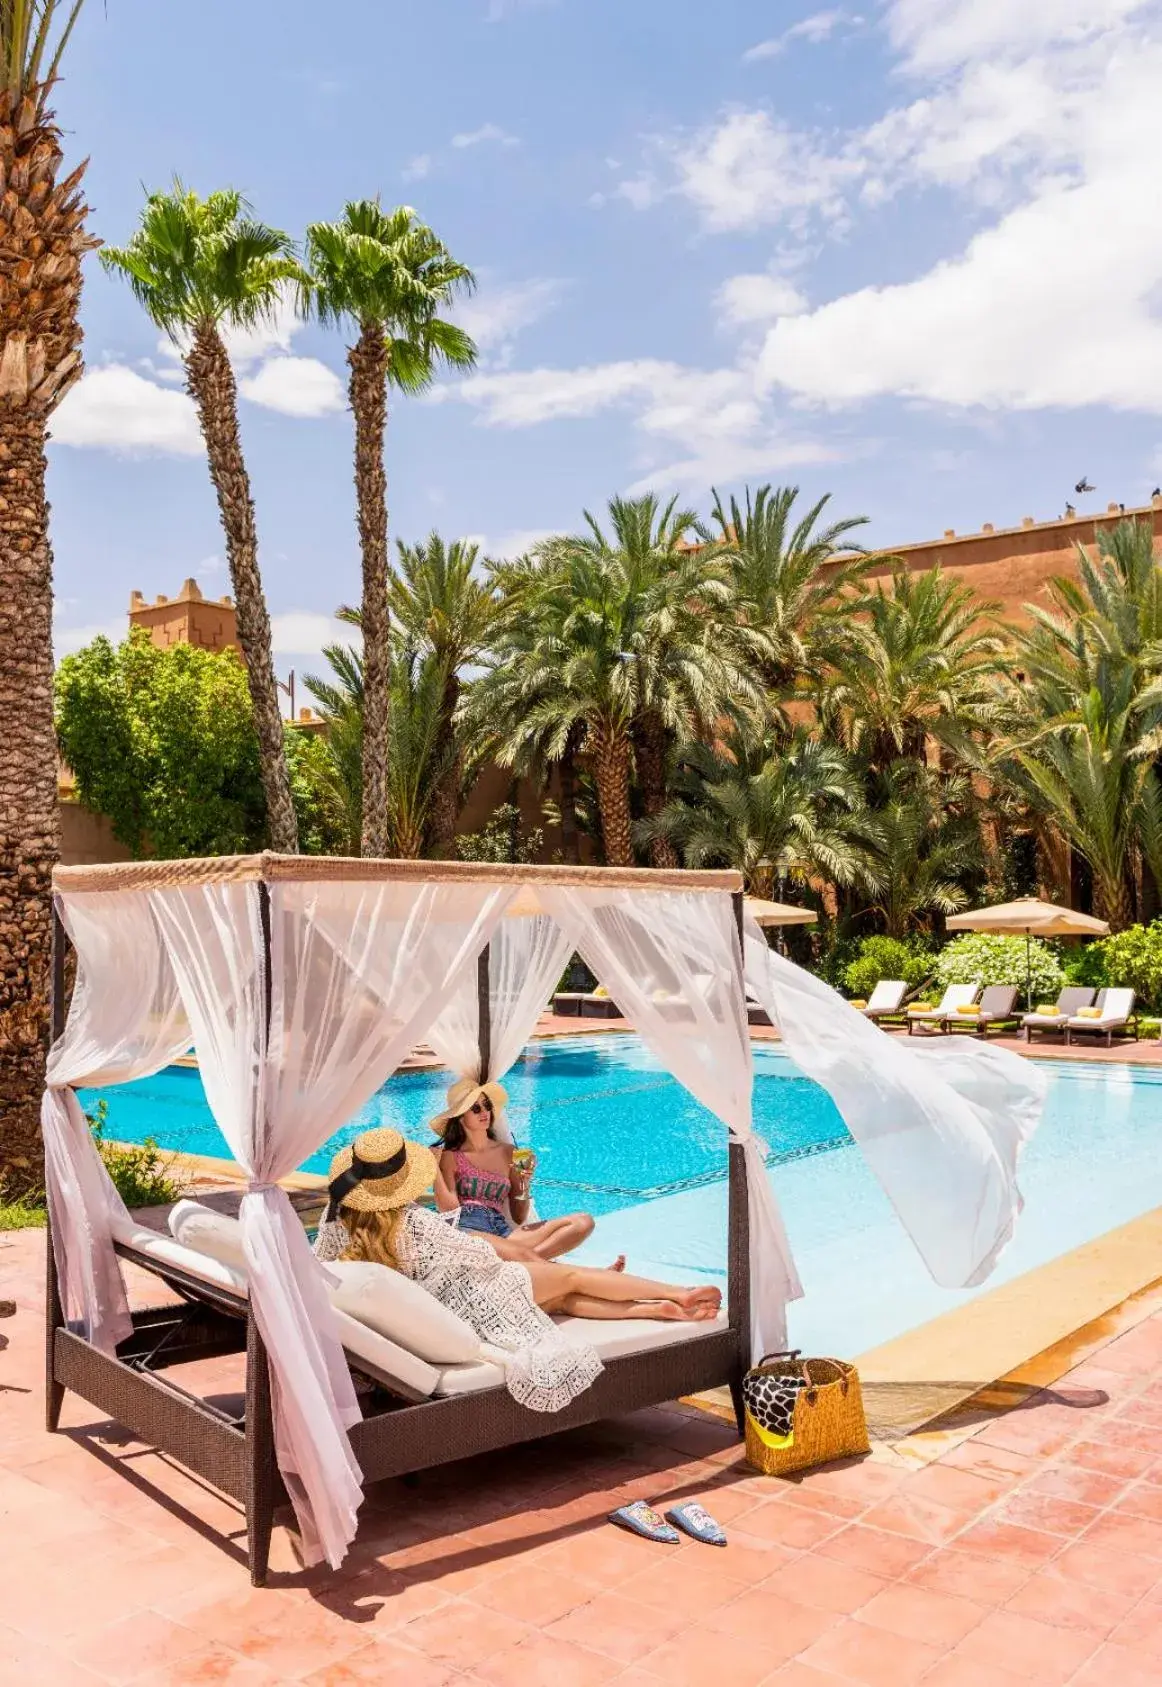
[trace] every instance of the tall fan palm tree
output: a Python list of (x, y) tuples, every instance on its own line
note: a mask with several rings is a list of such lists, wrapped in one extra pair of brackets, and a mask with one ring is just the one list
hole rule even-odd
[(678, 848), (687, 867), (733, 866), (743, 873), (748, 893), (771, 898), (784, 877), (801, 886), (816, 878), (847, 886), (869, 867), (853, 818), (862, 808), (861, 780), (842, 751), (799, 728), (781, 742), (737, 728), (715, 745), (692, 743), (679, 752), (673, 799), (655, 819), (641, 823), (646, 836), (660, 832)]
[(308, 278), (302, 289), (302, 304), (323, 322), (352, 328), (356, 336), (348, 348), (349, 400), (355, 423), (355, 479), (362, 568), (362, 622), (364, 642), (363, 854), (378, 857), (387, 852), (390, 619), (388, 600), (388, 516), (384, 459), (388, 386), (410, 394), (429, 386), (439, 365), (469, 369), (475, 362), (475, 344), (464, 331), (438, 313), (475, 284), (471, 270), (456, 260), (409, 206), (385, 212), (376, 199), (348, 203), (340, 222), (314, 222), (307, 229)]
[(424, 543), (398, 544), (399, 566), (389, 585), (390, 610), (405, 644), (436, 661), (445, 678), (438, 713), (437, 755), (445, 771), (431, 797), (427, 831), (427, 852), (438, 857), (451, 854), (459, 811), (464, 769), (464, 749), (458, 738), (456, 717), (461, 695), (463, 669), (480, 659), (497, 617), (497, 601), (487, 575), (482, 572), (478, 545), (462, 539), (446, 544), (435, 530)]
[[(521, 571), (514, 604), (504, 615), (484, 674), (473, 686), (469, 718), (493, 724), (501, 764), (512, 766), (536, 754), (557, 762), (578, 734), (597, 788), (606, 861), (619, 865), (633, 862), (631, 778), (636, 758), (646, 814), (657, 814), (665, 802), (665, 761), (668, 744), (704, 733), (729, 698), (758, 696), (739, 659), (728, 585), (721, 564), (709, 551), (682, 545), (694, 517), (671, 501), (663, 510), (649, 494), (638, 501), (611, 500), (609, 536), (586, 511), (587, 533), (546, 541), (532, 565)], [(670, 840), (659, 836), (651, 843), (655, 865), (675, 861)]]
[(301, 275), (288, 236), (253, 219), (246, 201), (234, 190), (216, 191), (203, 200), (176, 181), (171, 191), (149, 194), (138, 229), (126, 247), (104, 249), (100, 259), (108, 270), (125, 278), (152, 321), (180, 347), (188, 391), (195, 402), (218, 503), (237, 614), (238, 640), (246, 667), (258, 741), (271, 844), (277, 850), (294, 854), (298, 845), (272, 651), (270, 623), (259, 570), (254, 506), (239, 435), (236, 384), (222, 331), (224, 327), (250, 327), (271, 319), (287, 285)]
[(762, 670), (765, 682), (772, 691), (781, 692), (811, 667), (813, 655), (821, 644), (826, 646), (839, 594), (858, 580), (867, 564), (847, 535), (868, 522), (865, 516), (842, 519), (817, 529), (830, 497), (825, 495), (796, 520), (794, 510), (799, 488), (765, 485), (752, 496), (749, 486), (742, 504), (733, 496), (727, 505), (714, 488), (711, 522), (697, 524), (702, 541), (716, 546), (727, 560), (740, 615), (747, 624), (762, 631), (769, 647), (763, 654)]
[(99, 243), (86, 232), (87, 207), (81, 188), (85, 163), (65, 174), (60, 131), (48, 103), (82, 0), (4, 0), (0, 5), (0, 329), (0, 719), (0, 970), (0, 1181), (25, 1189), (41, 1179), (39, 1112), (49, 1028), (47, 1000), (51, 920), (51, 873), (58, 853), (57, 760), (53, 721), (52, 563), (45, 481), (45, 446), (47, 419), (82, 372), (79, 308), (82, 258)]

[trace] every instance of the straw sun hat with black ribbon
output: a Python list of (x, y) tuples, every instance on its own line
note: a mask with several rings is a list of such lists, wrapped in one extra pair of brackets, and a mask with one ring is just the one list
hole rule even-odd
[(497, 1082), (479, 1083), (469, 1078), (461, 1078), (452, 1084), (447, 1092), (445, 1110), (429, 1121), (429, 1127), (435, 1135), (442, 1137), (452, 1119), (462, 1117), (482, 1095), (490, 1101), (494, 1120), (502, 1113), (508, 1102), (507, 1091)]
[(433, 1185), (437, 1169), (437, 1159), (430, 1149), (403, 1137), (396, 1129), (381, 1127), (362, 1133), (334, 1157), (329, 1170), (327, 1207), (318, 1231), (314, 1252), (323, 1260), (336, 1259), (347, 1246), (348, 1236), (341, 1216), (342, 1208), (364, 1213), (391, 1212), (411, 1202)]

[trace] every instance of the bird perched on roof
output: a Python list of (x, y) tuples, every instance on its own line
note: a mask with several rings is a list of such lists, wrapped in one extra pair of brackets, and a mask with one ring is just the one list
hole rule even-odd
[(1065, 506), (1065, 515), (1067, 519), (1076, 515), (1074, 504), (1067, 502)]
[(1157, 486), (1152, 490), (1151, 497), (1152, 499), (1162, 497), (1162, 487)]
[(1075, 492), (1080, 495), (1094, 492), (1097, 488), (1087, 480), (1089, 479), (1083, 476), (1075, 485)]

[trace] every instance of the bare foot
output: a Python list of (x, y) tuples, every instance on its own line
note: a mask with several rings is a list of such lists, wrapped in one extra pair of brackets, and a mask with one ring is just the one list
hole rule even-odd
[(616, 1259), (607, 1269), (616, 1272), (624, 1272), (626, 1265), (626, 1256), (621, 1253)]
[(701, 1315), (698, 1310), (685, 1307), (675, 1301), (661, 1300), (644, 1303), (643, 1312), (650, 1318), (667, 1321), (696, 1321)]
[(691, 1311), (697, 1308), (704, 1308), (708, 1309), (705, 1315), (713, 1317), (717, 1314), (721, 1304), (721, 1291), (715, 1286), (699, 1286), (683, 1290), (673, 1298), (680, 1304)]

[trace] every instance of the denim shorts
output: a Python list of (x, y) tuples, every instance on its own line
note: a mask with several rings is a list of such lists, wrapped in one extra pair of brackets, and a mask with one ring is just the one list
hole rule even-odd
[(504, 1214), (497, 1208), (478, 1202), (461, 1203), (458, 1227), (462, 1230), (492, 1235), (501, 1238), (509, 1237), (513, 1228)]

